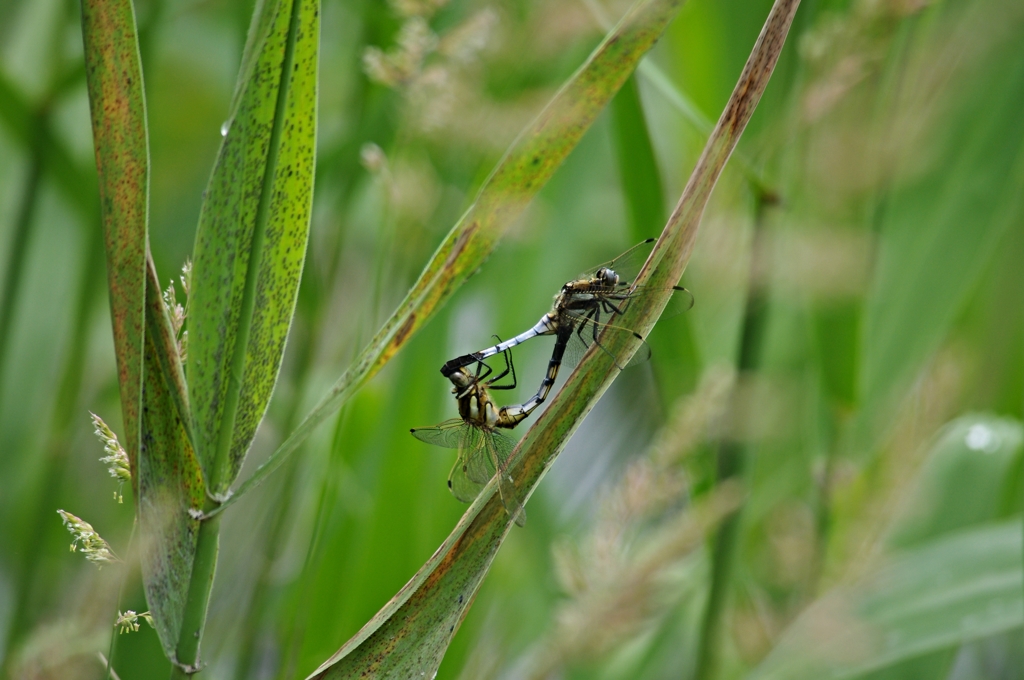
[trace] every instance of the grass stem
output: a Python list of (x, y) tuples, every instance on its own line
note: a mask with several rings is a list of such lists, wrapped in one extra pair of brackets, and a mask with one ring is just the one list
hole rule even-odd
[[(716, 676), (722, 624), (728, 603), (743, 506), (742, 504), (722, 521), (714, 539), (711, 567), (711, 582), (698, 643), (697, 663), (694, 677), (698, 680), (710, 680)], [(759, 193), (755, 199), (754, 236), (751, 249), (750, 266), (738, 361), (738, 371), (741, 376), (748, 375), (757, 369), (767, 313), (767, 301), (763, 285), (757, 280), (755, 268), (761, 264), (757, 261), (767, 250), (764, 246), (764, 211), (773, 199)], [(716, 482), (719, 486), (731, 480), (741, 481), (745, 473), (748, 452), (746, 444), (733, 440), (722, 442), (717, 453)]]
[(22, 274), (27, 258), (28, 241), (37, 204), (42, 171), (42, 160), (40, 154), (34, 152), (30, 159), (22, 195), (15, 222), (14, 232), (4, 267), (4, 279), (2, 291), (0, 295), (0, 384), (4, 384), (4, 370), (8, 363), (8, 348), (13, 331), (12, 320), (23, 278)]

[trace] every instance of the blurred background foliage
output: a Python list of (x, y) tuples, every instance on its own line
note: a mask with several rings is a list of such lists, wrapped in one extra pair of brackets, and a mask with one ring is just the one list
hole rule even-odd
[[(777, 72), (710, 205), (685, 283), (697, 300), (692, 311), (658, 324), (651, 365), (625, 372), (580, 429), (529, 505), (527, 528), (512, 532), (441, 667), (440, 677), (822, 677), (801, 664), (817, 649), (836, 647), (846, 676), (889, 678), (1019, 678), (1023, 666), (1021, 593), (995, 609), (962, 590), (964, 610), (922, 607), (882, 643), (892, 654), (871, 653), (863, 626), (834, 608), (836, 601), (898, 603), (878, 571), (886, 565), (942, 600), (943, 584), (998, 568), (1020, 592), (1021, 415), (1024, 399), (1024, 133), (1024, 9), (1014, 0), (804, 0)], [(439, 366), (447, 359), (523, 330), (545, 311), (561, 283), (646, 236), (658, 235), (771, 7), (767, 0), (690, 0), (652, 53), (483, 268), (405, 349), (267, 483), (227, 513), (203, 656), (212, 678), (303, 678), (376, 612), (436, 549), (464, 510), (444, 488), (451, 454), (419, 443), (407, 431), (455, 415)], [(97, 678), (115, 614), (120, 570), (97, 569), (69, 551), (57, 508), (85, 517), (116, 548), (124, 548), (131, 529), (131, 500), (117, 504), (87, 412), (96, 412), (118, 431), (119, 417), (77, 4), (68, 0), (6, 0), (0, 4), (0, 598), (0, 655), (11, 678)], [(310, 409), (393, 308), (505, 148), (629, 5), (595, 0), (323, 0), (320, 133), (311, 242), (281, 379), (246, 468), (253, 469)], [(141, 0), (136, 4), (148, 103), (152, 160), (151, 243), (161, 280), (174, 278), (190, 253), (202, 194), (219, 142), (252, 6), (223, 0)], [(743, 508), (732, 519), (730, 569), (714, 558), (699, 501), (731, 476), (740, 481)], [(162, 677), (168, 669), (154, 631), (144, 627), (119, 641), (121, 678)], [(541, 339), (517, 349), (518, 402), (536, 390), (551, 346)], [(716, 645), (702, 642), (711, 581), (718, 583)], [(125, 586), (125, 606), (146, 610), (136, 567)], [(967, 551), (975, 556), (958, 570), (933, 568)]]

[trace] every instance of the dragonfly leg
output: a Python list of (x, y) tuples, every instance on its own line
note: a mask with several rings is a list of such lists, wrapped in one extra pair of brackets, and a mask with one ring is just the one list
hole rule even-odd
[(511, 349), (509, 349), (504, 352), (504, 354), (507, 364), (507, 368), (511, 370), (512, 376), (512, 383), (510, 389), (517, 387), (517, 380), (513, 361), (511, 355)]
[(602, 299), (602, 304), (604, 305), (606, 313), (613, 315), (620, 315), (624, 313), (630, 301), (628, 297), (623, 299), (619, 306), (617, 306), (607, 299)]
[[(474, 377), (477, 383), (487, 378), (493, 371), (493, 369), (486, 362), (482, 361), (478, 361)], [(487, 370), (481, 376), (481, 371), (485, 369)]]
[(589, 344), (583, 336), (584, 331), (590, 322), (594, 320), (594, 314), (597, 309), (591, 308), (584, 317), (583, 321), (576, 326), (575, 332), (584, 346), (589, 346)]
[(599, 344), (598, 340), (600, 333), (600, 327), (601, 319), (600, 308), (596, 307), (591, 315), (593, 322), (591, 325), (593, 340), (595, 344)]
[[(492, 379), (487, 383), (488, 387), (497, 390), (506, 390), (515, 389), (517, 385), (517, 379), (513, 361), (511, 357), (511, 348), (502, 351), (506, 366), (504, 371), (496, 377)], [(505, 385), (493, 384), (507, 375), (511, 372), (511, 384)]]
[(608, 350), (604, 346), (599, 340), (601, 324), (600, 319), (600, 309), (595, 307), (587, 318), (593, 320), (592, 327), (593, 344), (597, 345), (602, 351), (609, 355), (619, 370), (623, 370), (624, 366), (620, 365), (613, 353)]
[(601, 345), (598, 341), (600, 322), (600, 306), (595, 306), (588, 311), (584, 318), (584, 322), (580, 324), (577, 330), (577, 334), (585, 346), (590, 346), (582, 334), (589, 327), (594, 344)]

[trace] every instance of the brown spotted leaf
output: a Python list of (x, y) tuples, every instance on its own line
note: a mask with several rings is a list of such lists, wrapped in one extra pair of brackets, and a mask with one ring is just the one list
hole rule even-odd
[(110, 303), (124, 430), (121, 437), (129, 457), (133, 488), (137, 492), (142, 376), (147, 237), (149, 166), (146, 115), (141, 67), (131, 0), (84, 0), (82, 4), (82, 24), (86, 72), (105, 242)]

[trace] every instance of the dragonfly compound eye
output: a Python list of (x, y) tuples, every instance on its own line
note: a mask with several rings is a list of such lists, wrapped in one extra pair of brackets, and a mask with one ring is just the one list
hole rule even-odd
[(448, 375), (450, 381), (458, 388), (464, 388), (470, 385), (472, 381), (471, 377), (461, 368)]

